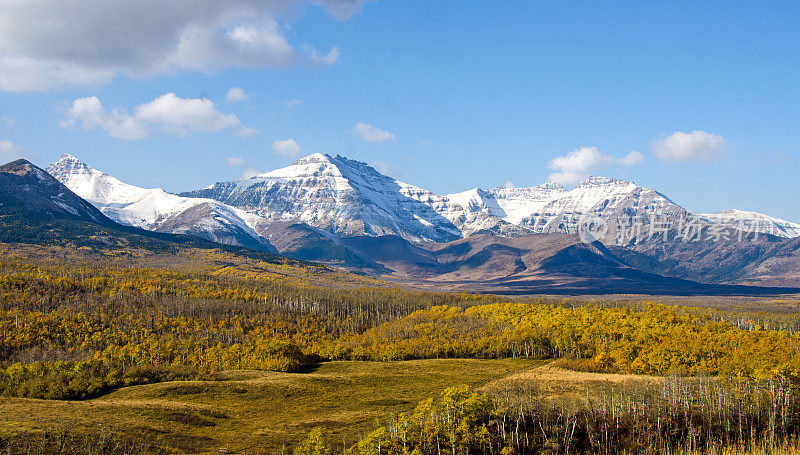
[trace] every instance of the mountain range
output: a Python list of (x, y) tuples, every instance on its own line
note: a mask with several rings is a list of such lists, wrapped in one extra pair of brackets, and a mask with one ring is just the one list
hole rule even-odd
[(216, 242), (241, 246), (416, 283), (446, 283), (450, 286), (537, 288), (611, 277), (630, 279), (632, 273), (720, 284), (797, 286), (800, 261), (800, 225), (754, 212), (724, 211), (717, 214), (693, 214), (654, 189), (607, 177), (590, 177), (569, 190), (552, 182), (529, 188), (476, 189), (443, 196), (382, 174), (369, 165), (340, 156), (313, 154), (300, 159), (289, 166), (242, 180), (214, 183), (204, 188), (176, 194), (129, 185), (66, 154), (48, 167), (46, 172), (116, 223), (164, 233), (191, 234)]
[[(150, 254), (152, 259), (159, 255), (166, 255), (170, 261), (185, 261), (174, 254), (182, 251), (191, 256), (196, 249), (214, 250), (272, 263), (300, 264), (296, 261), (271, 253), (238, 246), (225, 245), (192, 235), (157, 232), (118, 223), (108, 217), (92, 204), (77, 195), (47, 172), (24, 159), (20, 159), (0, 166), (0, 243), (12, 246), (10, 250), (16, 252), (15, 244), (40, 246), (43, 253), (50, 251), (56, 260), (78, 257), (82, 254), (92, 254), (96, 258), (102, 258), (107, 255), (137, 257), (141, 259), (143, 254)], [(26, 255), (27, 248), (19, 248), (19, 254)]]

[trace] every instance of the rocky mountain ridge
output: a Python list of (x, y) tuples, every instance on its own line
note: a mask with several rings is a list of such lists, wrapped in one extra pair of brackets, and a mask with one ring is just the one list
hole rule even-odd
[[(755, 213), (725, 212), (721, 215), (693, 214), (654, 189), (639, 186), (632, 182), (606, 177), (590, 177), (569, 190), (553, 182), (527, 188), (475, 189), (442, 196), (382, 174), (367, 164), (339, 156), (311, 154), (283, 168), (243, 180), (215, 183), (204, 188), (175, 195), (159, 189), (145, 189), (128, 185), (67, 155), (49, 167), (48, 171), (115, 221), (160, 232), (189, 233), (220, 242), (272, 251), (294, 257), (381, 274), (401, 274), (413, 269), (417, 275), (450, 273), (440, 261), (425, 270), (430, 254), (419, 252), (479, 235), (492, 235), (498, 247), (483, 250), (502, 256), (506, 250), (504, 238), (526, 238), (532, 235), (567, 235), (590, 243), (599, 242), (644, 271), (709, 282), (756, 282), (765, 278), (772, 283), (783, 283), (779, 257), (795, 255), (793, 248), (783, 246), (787, 239), (798, 233), (792, 223)], [(708, 259), (711, 251), (724, 255), (731, 273), (719, 273), (716, 262)], [(746, 234), (762, 234), (735, 240), (737, 227), (752, 220)], [(688, 233), (701, 233), (701, 242), (686, 244)], [(386, 251), (394, 251), (398, 257), (388, 257)], [(378, 243), (368, 238), (388, 239)]]

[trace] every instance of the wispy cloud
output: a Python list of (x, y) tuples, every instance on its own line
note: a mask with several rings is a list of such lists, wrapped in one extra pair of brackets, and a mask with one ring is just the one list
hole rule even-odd
[(383, 161), (372, 161), (371, 164), (382, 174), (393, 177), (398, 177), (402, 175), (402, 171), (390, 165)]
[(361, 12), (363, 5), (376, 0), (312, 0), (312, 3), (314, 3), (324, 7), (333, 17), (340, 21), (344, 21)]
[(14, 144), (14, 143), (8, 140), (2, 140), (0, 143), (0, 163), (4, 163), (18, 159), (23, 158), (30, 159), (32, 156), (27, 150)]
[(380, 129), (366, 123), (358, 122), (352, 132), (358, 137), (367, 142), (374, 143), (381, 143), (389, 141), (396, 141), (396, 137), (388, 131)]
[(260, 131), (254, 128), (247, 126), (243, 126), (234, 131), (234, 135), (241, 137), (248, 138), (260, 133)]
[(285, 107), (289, 110), (294, 110), (298, 108), (303, 102), (302, 100), (298, 99), (289, 99), (284, 101), (284, 103)]
[(5, 116), (0, 116), (0, 132), (7, 134), (11, 133), (13, 125), (16, 123), (15, 119), (4, 115)]
[(323, 55), (319, 54), (318, 51), (311, 47), (305, 46), (304, 49), (308, 56), (311, 61), (318, 64), (327, 65), (332, 65), (337, 62), (340, 56), (340, 52), (338, 47), (333, 47), (327, 54)]
[(249, 165), (243, 158), (239, 157), (228, 157), (226, 161), (228, 166), (241, 169), (241, 179), (248, 179), (261, 173), (259, 170)]

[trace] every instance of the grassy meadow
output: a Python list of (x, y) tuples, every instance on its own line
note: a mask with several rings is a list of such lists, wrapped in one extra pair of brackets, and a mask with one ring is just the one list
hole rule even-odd
[(143, 446), (151, 446), (191, 453), (213, 453), (224, 447), (233, 452), (249, 448), (252, 453), (278, 453), (293, 446), (313, 428), (321, 427), (333, 443), (349, 447), (379, 421), (399, 412), (409, 412), (419, 401), (438, 394), (454, 384), (481, 387), (496, 380), (531, 369), (542, 361), (516, 359), (496, 360), (442, 359), (393, 362), (325, 362), (309, 372), (291, 373), (256, 371), (222, 371), (212, 381), (177, 381), (124, 387), (97, 398), (80, 401), (45, 400), (4, 397), (0, 405), (0, 438), (13, 439), (12, 435), (35, 434), (33, 441), (40, 444), (48, 431), (50, 437), (57, 438), (60, 433), (95, 434), (102, 430), (132, 437)]

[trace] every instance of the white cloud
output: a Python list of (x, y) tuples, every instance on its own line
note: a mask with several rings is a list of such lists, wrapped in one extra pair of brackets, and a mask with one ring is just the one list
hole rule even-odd
[(234, 135), (241, 137), (248, 138), (253, 136), (259, 133), (260, 131), (254, 128), (246, 126), (244, 126), (234, 131)]
[(301, 148), (299, 144), (292, 138), (289, 138), (284, 140), (275, 140), (272, 145), (272, 150), (274, 153), (290, 157), (294, 157), (300, 154)]
[(590, 173), (604, 169), (614, 164), (625, 166), (631, 166), (639, 164), (645, 160), (642, 154), (636, 151), (632, 151), (622, 158), (617, 159), (600, 151), (597, 147), (581, 147), (563, 156), (557, 157), (549, 161), (548, 166), (551, 170), (557, 171), (548, 176), (549, 181), (555, 182), (566, 185), (571, 185), (579, 182), (588, 177)]
[(168, 93), (136, 107), (133, 116), (120, 109), (107, 110), (96, 96), (76, 99), (67, 110), (65, 120), (60, 123), (64, 127), (72, 127), (78, 122), (87, 130), (97, 128), (105, 130), (113, 137), (129, 140), (140, 139), (148, 136), (155, 130), (161, 130), (172, 135), (184, 135), (191, 131), (213, 132), (239, 127), (237, 134), (242, 132), (251, 135), (256, 131), (251, 128), (242, 126), (236, 115), (220, 113), (212, 101), (206, 98), (190, 99), (181, 98), (173, 93)]
[(588, 177), (588, 172), (606, 167), (613, 163), (613, 158), (603, 153), (597, 147), (581, 147), (563, 156), (552, 159), (548, 164), (549, 168), (558, 172), (550, 174), (547, 180), (563, 184), (574, 184)]
[[(156, 75), (182, 70), (212, 71), (231, 67), (240, 68), (283, 67), (296, 64), (329, 65), (338, 60), (339, 50), (335, 46), (323, 54), (308, 46), (297, 47), (286, 39), (284, 18), (298, 17), (297, 11), (306, 0), (145, 0), (0, 0), (0, 90), (20, 92), (42, 90), (68, 85), (105, 83), (120, 74), (135, 77)], [(358, 12), (365, 0), (312, 0), (339, 20), (345, 20)]]
[(358, 137), (367, 142), (374, 143), (381, 143), (389, 141), (396, 141), (396, 137), (388, 131), (379, 129), (369, 124), (358, 122), (354, 128), (353, 131)]
[(640, 152), (636, 151), (632, 151), (622, 158), (617, 160), (617, 163), (626, 166), (631, 166), (639, 164), (644, 161), (644, 156)]
[(67, 112), (67, 119), (60, 124), (64, 127), (72, 127), (78, 120), (84, 129), (88, 130), (96, 128), (106, 130), (112, 137), (129, 140), (144, 138), (148, 135), (146, 128), (142, 121), (122, 111), (115, 109), (107, 111), (96, 96), (75, 99)]
[(212, 101), (206, 98), (196, 99), (185, 99), (177, 97), (174, 93), (167, 93), (150, 102), (137, 107), (135, 117), (145, 121), (162, 125), (167, 131), (181, 135), (185, 134), (190, 130), (212, 132), (235, 127), (241, 125), (235, 114), (224, 114), (218, 111)]
[(226, 161), (228, 166), (233, 167), (241, 168), (241, 179), (248, 179), (257, 175), (261, 173), (259, 170), (248, 165), (246, 161), (242, 158), (238, 157), (228, 157)]
[(700, 130), (696, 130), (690, 133), (680, 132), (676, 132), (664, 139), (653, 144), (652, 149), (655, 155), (659, 160), (679, 162), (698, 161), (708, 161), (716, 157), (721, 151), (724, 143), (722, 136), (713, 134)]
[(20, 158), (31, 158), (30, 154), (24, 149), (15, 145), (12, 141), (4, 140), (0, 142), (0, 165)]
[(300, 106), (303, 102), (302, 100), (298, 99), (289, 99), (284, 101), (284, 104), (288, 110), (293, 110)]
[(226, 99), (229, 102), (236, 102), (245, 101), (249, 100), (250, 96), (249, 94), (245, 92), (242, 88), (238, 87), (233, 87), (227, 92)]
[(508, 181), (504, 184), (504, 188), (508, 189), (512, 189), (516, 187), (516, 186), (512, 181)]

